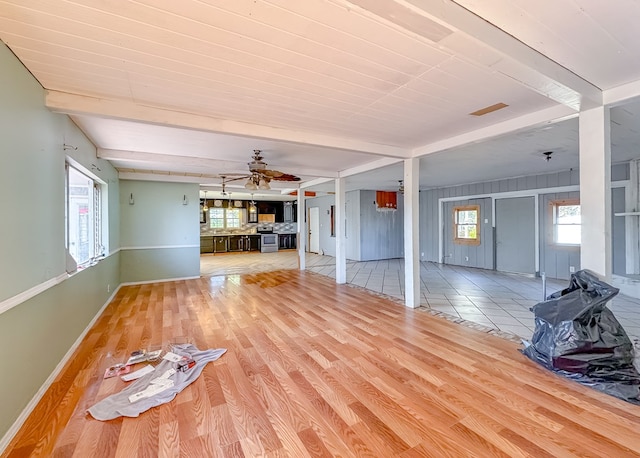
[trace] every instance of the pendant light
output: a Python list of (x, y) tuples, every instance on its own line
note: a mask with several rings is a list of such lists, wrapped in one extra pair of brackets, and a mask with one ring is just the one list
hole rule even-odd
[(254, 196), (252, 192), (251, 197), (251, 201), (249, 207), (249, 213), (252, 215), (257, 215), (257, 208), (253, 198)]
[(205, 189), (204, 194), (204, 203), (202, 209), (205, 212), (207, 212), (209, 208), (208, 209), (207, 202), (207, 192)]

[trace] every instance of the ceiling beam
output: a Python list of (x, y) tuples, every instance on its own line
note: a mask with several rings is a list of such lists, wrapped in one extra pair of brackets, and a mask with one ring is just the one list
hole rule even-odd
[[(127, 151), (98, 148), (97, 155), (99, 158), (111, 161), (135, 162), (141, 164), (155, 164), (178, 165), (185, 168), (194, 168), (204, 174), (219, 175), (226, 173), (244, 173), (249, 174), (248, 166), (246, 161), (227, 161), (189, 156), (185, 156), (142, 152)], [(319, 177), (333, 178), (337, 177), (337, 173), (329, 170), (312, 168), (296, 167), (296, 175)]]
[[(518, 82), (542, 95), (577, 111), (602, 104), (602, 91), (592, 84), (466, 8), (451, 0), (394, 0), (386, 2), (379, 2), (375, 0), (338, 0), (347, 5), (354, 5), (390, 23), (441, 47), (466, 60), (481, 64)], [(449, 27), (454, 33), (438, 35), (434, 40), (433, 27), (412, 27), (411, 24), (420, 24), (419, 20), (434, 22)]]
[(182, 175), (175, 173), (168, 174), (162, 173), (148, 173), (126, 172), (119, 172), (117, 177), (121, 180), (157, 181), (166, 182), (190, 183), (199, 184), (203, 181), (202, 177)]
[(320, 178), (312, 180), (311, 180), (307, 182), (299, 184), (299, 189), (307, 189), (312, 187), (326, 184), (334, 181), (335, 178)]
[(462, 134), (416, 148), (413, 152), (413, 157), (420, 157), (441, 151), (463, 146), (521, 130), (561, 121), (578, 116), (578, 114), (566, 106), (558, 105), (558, 106), (531, 113), (512, 119), (500, 122), (486, 127)]
[(100, 98), (57, 91), (46, 90), (45, 104), (51, 111), (74, 115), (94, 116), (185, 128), (210, 132), (281, 141), (291, 143), (326, 147), (400, 158), (408, 158), (411, 150), (390, 145), (386, 145), (351, 139), (318, 134), (310, 132), (291, 130), (236, 121), (220, 119), (189, 113), (148, 106), (129, 101)]
[(605, 105), (614, 106), (620, 105), (633, 99), (640, 97), (640, 80), (638, 80), (604, 91), (603, 96), (603, 101)]
[(373, 170), (392, 165), (402, 162), (398, 159), (386, 158), (380, 158), (382, 159), (375, 160), (371, 162), (343, 170), (339, 172), (339, 177), (347, 177), (358, 174), (367, 172)]

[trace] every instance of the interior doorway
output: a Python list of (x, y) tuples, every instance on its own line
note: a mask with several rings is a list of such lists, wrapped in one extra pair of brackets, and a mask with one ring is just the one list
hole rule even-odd
[(309, 247), (308, 252), (319, 253), (320, 249), (319, 244), (319, 207), (310, 207), (308, 217), (308, 225)]

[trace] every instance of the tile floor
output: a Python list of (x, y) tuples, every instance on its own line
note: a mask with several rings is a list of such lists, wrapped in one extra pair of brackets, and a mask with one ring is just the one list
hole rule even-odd
[[(543, 298), (542, 279), (478, 269), (421, 262), (420, 267), (421, 289), (421, 306), (461, 319), (509, 333), (524, 339), (530, 339), (534, 328), (534, 317), (529, 309)], [(207, 276), (298, 268), (298, 260), (296, 251), (283, 251), (275, 253), (248, 253), (217, 255), (202, 255), (201, 260), (201, 275)], [(347, 261), (347, 282), (351, 284), (399, 299), (404, 300), (404, 264), (402, 259), (364, 262)], [(640, 338), (640, 300), (618, 294), (608, 305), (633, 341)], [(308, 253), (305, 260), (307, 270), (335, 278), (335, 258)], [(569, 282), (547, 279), (546, 292), (550, 294), (566, 287)]]

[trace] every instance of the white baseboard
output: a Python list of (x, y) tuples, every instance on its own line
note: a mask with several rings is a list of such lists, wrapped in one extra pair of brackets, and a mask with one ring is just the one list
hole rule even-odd
[(40, 401), (46, 392), (75, 352), (84, 338), (109, 304), (113, 299), (120, 288), (124, 286), (186, 280), (202, 278), (199, 276), (187, 277), (168, 279), (162, 279), (146, 281), (122, 283), (116, 287), (111, 295), (89, 323), (52, 372), (5, 434), (0, 440), (0, 454), (2, 454), (11, 441), (23, 425), (26, 420)]
[(188, 280), (198, 279), (202, 276), (191, 276), (189, 277), (184, 277), (164, 279), (149, 280), (132, 282), (124, 282), (119, 286), (128, 286), (158, 283)]
[(92, 319), (61, 360), (15, 421), (5, 434), (0, 440), (0, 455), (4, 452), (6, 448), (22, 426), (52, 384), (75, 352), (84, 338), (107, 307), (111, 302), (122, 285), (119, 285)]

